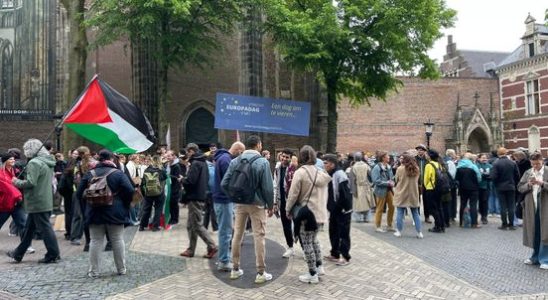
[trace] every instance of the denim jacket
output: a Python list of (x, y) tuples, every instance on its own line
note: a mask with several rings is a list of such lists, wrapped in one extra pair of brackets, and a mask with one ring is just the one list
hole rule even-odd
[(371, 175), (374, 187), (374, 194), (378, 197), (385, 197), (387, 193), (388, 189), (388, 182), (393, 180), (393, 174), (392, 169), (388, 165), (386, 169), (383, 168), (381, 163), (377, 163), (371, 171)]

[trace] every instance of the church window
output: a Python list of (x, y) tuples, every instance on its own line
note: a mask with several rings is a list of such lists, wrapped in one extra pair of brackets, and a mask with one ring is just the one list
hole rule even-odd
[(540, 112), (540, 102), (539, 83), (538, 79), (534, 79), (536, 80), (527, 81), (526, 84), (526, 89), (527, 109), (527, 113), (528, 115), (532, 115), (539, 114)]
[(4, 9), (9, 8), (13, 8), (14, 6), (14, 2), (16, 1), (12, 0), (1, 0), (1, 8)]

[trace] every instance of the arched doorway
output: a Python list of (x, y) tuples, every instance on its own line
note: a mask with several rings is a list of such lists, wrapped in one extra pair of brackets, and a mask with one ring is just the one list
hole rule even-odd
[(483, 153), (488, 152), (490, 151), (489, 146), (489, 140), (488, 136), (484, 130), (480, 127), (478, 127), (471, 132), (468, 139), (468, 150), (472, 151), (474, 153)]
[(186, 121), (183, 125), (185, 129), (185, 135), (183, 139), (185, 145), (192, 142), (197, 144), (203, 149), (207, 149), (210, 143), (218, 143), (218, 130), (214, 128), (214, 115), (205, 108), (201, 107), (194, 110), (189, 116)]

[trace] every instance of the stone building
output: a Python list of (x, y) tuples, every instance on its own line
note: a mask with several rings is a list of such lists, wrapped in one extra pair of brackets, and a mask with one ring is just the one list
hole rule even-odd
[(505, 145), (510, 149), (525, 148), (530, 152), (541, 151), (544, 155), (548, 155), (548, 26), (539, 23), (529, 14), (525, 21), (525, 32), (521, 39), (521, 44), (497, 66), (496, 72), (499, 77), (501, 94), (500, 105), (502, 112), (502, 120)]
[[(178, 149), (190, 142), (195, 142), (204, 147), (213, 142), (220, 142), (228, 147), (235, 139), (236, 132), (214, 129), (214, 117), (216, 93), (220, 92), (306, 101), (312, 103), (310, 137), (304, 137), (270, 134), (261, 134), (265, 148), (275, 150), (285, 147), (296, 149), (304, 144), (309, 144), (319, 149), (325, 148), (326, 140), (326, 107), (319, 101), (322, 96), (318, 82), (310, 74), (298, 74), (288, 69), (258, 29), (259, 16), (250, 14), (234, 35), (224, 37), (219, 41), (221, 50), (212, 57), (211, 67), (203, 69), (190, 66), (170, 72), (168, 86), (170, 98), (165, 118), (170, 126), (172, 148)], [(54, 116), (65, 113), (56, 109), (55, 102), (60, 103), (65, 96), (63, 90), (68, 79), (67, 68), (67, 25), (65, 11), (56, 0), (0, 0), (0, 18), (2, 22), (0, 30), (1, 67), (0, 124), (3, 130), (0, 140), (0, 150), (16, 146), (20, 147), (25, 140), (31, 137), (44, 139), (54, 127)], [(141, 85), (147, 74), (140, 74), (132, 79), (132, 68), (139, 57), (124, 40), (88, 53), (87, 76), (90, 80), (95, 73), (127, 96), (141, 99)], [(167, 137), (159, 135), (158, 142), (163, 144)], [(147, 111), (144, 103), (136, 103)], [(241, 133), (242, 139), (249, 133)]]
[(44, 138), (53, 127), (52, 119), (55, 113), (56, 81), (56, 27), (50, 24), (55, 24), (57, 9), (56, 0), (1, 0), (0, 5), (0, 126), (2, 130), (0, 141), (0, 147), (6, 148), (16, 146), (20, 147), (29, 136)]

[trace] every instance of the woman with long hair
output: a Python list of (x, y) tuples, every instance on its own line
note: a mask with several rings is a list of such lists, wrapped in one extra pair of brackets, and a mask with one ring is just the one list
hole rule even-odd
[(407, 208), (411, 209), (412, 214), (417, 234), (417, 238), (422, 239), (423, 235), (421, 229), (421, 224), (419, 212), (420, 207), (419, 196), (419, 192), (418, 180), (420, 175), (420, 171), (415, 158), (407, 154), (403, 154), (401, 161), (401, 165), (397, 168), (395, 177), (394, 200), (394, 204), (397, 208), (397, 212), (396, 225), (397, 229), (394, 235), (400, 238), (403, 227), (403, 220), (404, 214)]
[[(328, 185), (332, 178), (323, 171), (319, 170), (315, 167), (316, 159), (316, 155), (315, 151), (311, 146), (305, 145), (300, 149), (299, 156), (299, 162), (301, 167), (296, 170), (294, 174), (286, 205), (286, 212), (288, 219), (293, 219), (294, 223), (295, 236), (298, 236), (304, 252), (309, 272), (298, 277), (300, 281), (310, 283), (319, 283), (318, 276), (325, 274), (322, 264), (322, 258), (319, 240), (317, 236), (319, 228), (327, 222), (327, 207)], [(297, 216), (292, 216), (292, 210), (296, 204), (301, 206)]]

